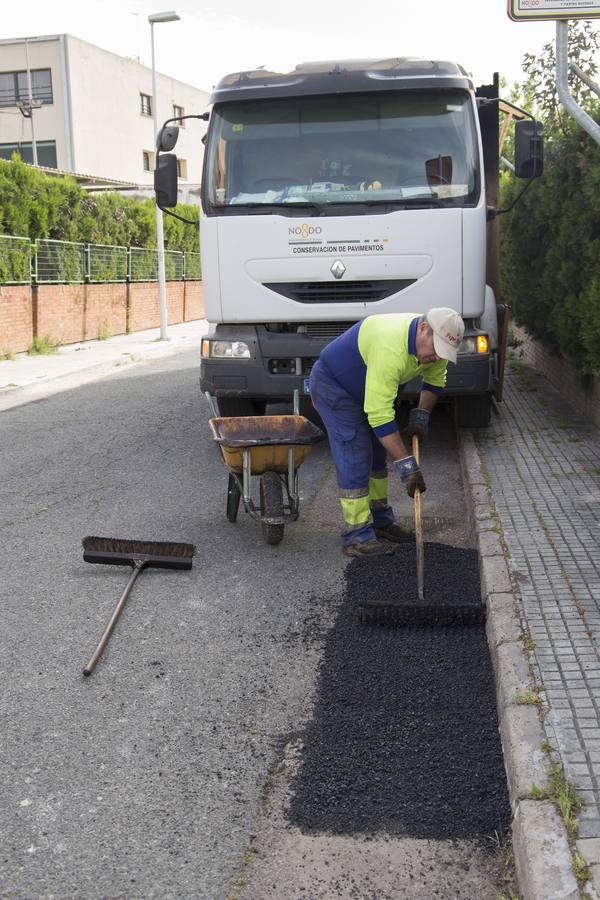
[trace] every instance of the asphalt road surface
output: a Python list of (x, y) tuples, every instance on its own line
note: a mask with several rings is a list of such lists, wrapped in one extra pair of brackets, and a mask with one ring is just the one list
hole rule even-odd
[[(0, 673), (0, 895), (13, 898), (196, 898), (200, 900), (354, 897), (363, 900), (411, 897), (494, 898), (497, 871), (487, 835), (506, 824), (505, 792), (487, 655), (480, 642), (476, 664), (461, 671), (470, 680), (469, 701), (487, 734), (485, 775), (494, 803), (466, 829), (452, 812), (452, 796), (461, 791), (460, 780), (443, 797), (444, 830), (436, 833), (433, 788), (425, 781), (431, 827), (421, 834), (406, 813), (380, 821), (358, 816), (332, 824), (316, 815), (324, 804), (305, 790), (310, 773), (326, 773), (322, 749), (344, 755), (341, 742), (315, 743), (325, 696), (339, 714), (340, 699), (331, 694), (337, 672), (351, 678), (340, 662), (340, 637), (346, 635), (349, 653), (357, 632), (349, 636), (346, 564), (338, 545), (338, 507), (327, 444), (320, 444), (300, 470), (301, 519), (289, 527), (279, 548), (265, 545), (257, 525), (241, 511), (235, 526), (225, 519), (227, 474), (208, 432), (206, 404), (199, 394), (196, 352), (147, 364), (0, 414), (0, 523), (2, 538)], [(127, 580), (128, 569), (85, 564), (80, 539), (89, 534), (144, 540), (187, 541), (198, 546), (192, 572), (148, 571), (140, 576), (97, 671), (87, 680), (81, 675)], [(422, 462), (429, 486), (423, 504), (428, 539), (461, 548), (469, 545), (453, 434), (448, 415), (442, 408)], [(411, 740), (417, 744), (425, 694), (412, 710)], [(410, 522), (410, 502), (394, 487), (399, 519)], [(379, 661), (401, 651), (387, 640), (377, 653)], [(360, 774), (363, 797), (372, 796), (368, 767)], [(352, 708), (367, 706), (370, 698), (359, 689)], [(437, 759), (437, 783), (444, 783), (443, 759)], [(399, 772), (403, 765), (401, 741), (395, 748)], [(385, 739), (376, 729), (369, 732), (372, 743)], [(422, 683), (413, 673), (412, 692)]]

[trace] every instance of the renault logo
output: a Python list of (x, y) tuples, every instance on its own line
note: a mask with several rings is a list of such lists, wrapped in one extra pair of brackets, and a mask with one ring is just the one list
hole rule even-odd
[(345, 274), (346, 268), (341, 260), (337, 259), (332, 265), (330, 270), (336, 279), (340, 279)]

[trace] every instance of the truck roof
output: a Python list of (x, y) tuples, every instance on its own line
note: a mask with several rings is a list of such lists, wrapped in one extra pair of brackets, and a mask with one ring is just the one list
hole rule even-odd
[(412, 58), (389, 58), (384, 59), (340, 60), (301, 63), (288, 73), (272, 72), (261, 68), (227, 75), (218, 82), (210, 98), (210, 103), (230, 102), (245, 99), (268, 99), (298, 96), (407, 89), (450, 88), (474, 89), (470, 74), (459, 64), (447, 61)]

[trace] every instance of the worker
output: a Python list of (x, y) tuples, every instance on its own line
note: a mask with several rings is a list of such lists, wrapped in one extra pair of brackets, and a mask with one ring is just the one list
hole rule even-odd
[(416, 460), (407, 448), (396, 424), (394, 404), (399, 389), (418, 375), (423, 379), (418, 405), (409, 414), (407, 435), (427, 436), (429, 417), (445, 385), (448, 360), (455, 363), (464, 332), (464, 322), (457, 312), (449, 308), (432, 308), (424, 315), (413, 313), (372, 315), (357, 323), (325, 347), (313, 368), (310, 381), (311, 399), (326, 428), (334, 461), (345, 528), (342, 533), (342, 551), (350, 557), (372, 557), (393, 552), (392, 543), (406, 540), (408, 533), (396, 522), (388, 498), (387, 453), (392, 459), (391, 465), (412, 499), (417, 488), (425, 492), (425, 481)]

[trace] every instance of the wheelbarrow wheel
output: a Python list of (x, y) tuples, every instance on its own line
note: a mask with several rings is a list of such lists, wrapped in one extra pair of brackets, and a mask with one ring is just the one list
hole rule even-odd
[(241, 494), (238, 484), (234, 476), (230, 473), (229, 475), (226, 513), (228, 521), (235, 523), (237, 519), (238, 511), (240, 502)]
[[(268, 517), (281, 517), (284, 513), (283, 488), (281, 480), (276, 472), (268, 471), (263, 474), (260, 479), (260, 498), (262, 515)], [(267, 544), (278, 545), (284, 537), (284, 524), (270, 524), (262, 522), (262, 533)]]

